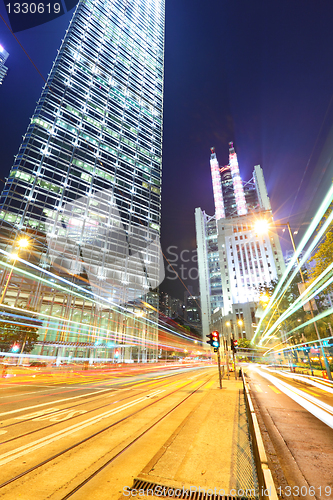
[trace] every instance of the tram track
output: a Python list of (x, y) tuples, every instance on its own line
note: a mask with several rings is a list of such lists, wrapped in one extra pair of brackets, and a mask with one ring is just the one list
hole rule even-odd
[[(12, 484), (34, 472), (39, 470), (48, 464), (63, 456), (67, 453), (84, 444), (114, 427), (134, 417), (148, 408), (159, 403), (167, 398), (184, 389), (193, 383), (192, 379), (189, 383), (183, 384), (179, 387), (165, 395), (161, 397), (157, 394), (157, 400), (153, 401), (146, 405), (108, 425), (60, 451), (35, 465), (0, 484), (0, 490), (10, 484)], [(96, 476), (101, 471), (110, 463), (147, 433), (151, 429), (164, 419), (177, 408), (197, 392), (215, 376), (213, 375), (205, 374), (206, 380), (179, 402), (176, 404), (163, 415), (143, 432), (137, 436), (119, 452), (117, 453), (102, 466), (92, 473), (89, 480)], [(153, 395), (161, 389), (156, 390), (150, 397), (156, 397)], [(83, 487), (87, 480), (85, 480), (79, 488)], [(78, 489), (77, 488), (69, 495), (71, 496)], [(68, 499), (68, 496), (63, 497)]]
[[(113, 389), (110, 389), (110, 394), (104, 394), (95, 398), (93, 396), (90, 401), (81, 401), (75, 404), (55, 410), (50, 409), (50, 411), (43, 413), (42, 418), (55, 417), (68, 409), (69, 412), (71, 409), (81, 407), (85, 405), (93, 403), (101, 399), (105, 399), (106, 396), (110, 397), (117, 396), (120, 390), (130, 392), (129, 395), (116, 401), (102, 405), (87, 411), (84, 415), (85, 417), (94, 412), (129, 399), (133, 398), (133, 387), (128, 387), (117, 390)], [(51, 424), (30, 431), (0, 442), (0, 445), (4, 445), (27, 436), (35, 434), (41, 431), (46, 430), (60, 424), (62, 421), (58, 421)], [(1, 430), (7, 430), (12, 427), (26, 424), (30, 422), (36, 421), (39, 417), (35, 415), (29, 418), (23, 419), (17, 422), (13, 422), (7, 425), (1, 426)], [(161, 380), (160, 387), (168, 386), (170, 383), (170, 376), (166, 376), (167, 381)], [(148, 387), (140, 392), (136, 393), (137, 397), (147, 392)], [(83, 414), (79, 414), (70, 418), (72, 419), (79, 418)], [(144, 383), (150, 385), (154, 382), (150, 380)], [(177, 373), (171, 376), (176, 377)], [(51, 401), (50, 404), (54, 404)]]
[(195, 389), (181, 401), (176, 404), (161, 417), (146, 429), (137, 436), (129, 443), (125, 446), (105, 463), (92, 473), (83, 481), (64, 496), (60, 500), (67, 500), (89, 483), (92, 480), (119, 457), (132, 446), (136, 443), (150, 431), (166, 418), (174, 411), (178, 408), (197, 392), (214, 377), (212, 375), (210, 378)]

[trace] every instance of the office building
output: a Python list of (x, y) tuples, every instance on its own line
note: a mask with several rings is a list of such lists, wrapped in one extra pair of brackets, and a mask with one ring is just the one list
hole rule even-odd
[(0, 84), (2, 84), (5, 77), (7, 73), (8, 69), (5, 65), (5, 63), (9, 55), (9, 54), (0, 43)]
[[(134, 315), (142, 300), (163, 278), (159, 240), (160, 220), (161, 158), (163, 94), (164, 26), (164, 0), (116, 0), (112, 1), (84, 0), (78, 4), (11, 169), (0, 200), (1, 231), (3, 235), (2, 248), (8, 251), (20, 234), (29, 233), (33, 249), (24, 258), (36, 267), (33, 272), (40, 277), (28, 288), (24, 279), (14, 278), (4, 300), (9, 304), (18, 304), (23, 308), (29, 306), (47, 316), (55, 314), (60, 317), (50, 330), (45, 321), (40, 336), (54, 347), (61, 342), (97, 343), (105, 348), (121, 342), (123, 347), (118, 359), (130, 357), (130, 339), (142, 346), (147, 341), (140, 338), (141, 330)], [(157, 327), (153, 325), (154, 313), (149, 308), (149, 327), (144, 327), (150, 346), (141, 347), (154, 358), (153, 350), (157, 340)], [(66, 281), (55, 280), (58, 288), (48, 288), (42, 280), (44, 269)], [(73, 321), (71, 329), (64, 326), (64, 319)]]
[(208, 335), (212, 327), (222, 330), (226, 338), (232, 335), (236, 338), (252, 338), (255, 327), (255, 312), (258, 300), (258, 286), (262, 283), (267, 283), (281, 276), (285, 267), (279, 240), (276, 231), (272, 230), (267, 234), (257, 234), (255, 226), (256, 221), (264, 218), (273, 230), (274, 224), (270, 203), (261, 167), (255, 166), (251, 180), (244, 184), (241, 178), (236, 153), (232, 142), (229, 146), (229, 164), (220, 169), (214, 147), (211, 151), (211, 167), (215, 207), (215, 216), (208, 216), (200, 207), (195, 210), (200, 292), (202, 313), (203, 335)]

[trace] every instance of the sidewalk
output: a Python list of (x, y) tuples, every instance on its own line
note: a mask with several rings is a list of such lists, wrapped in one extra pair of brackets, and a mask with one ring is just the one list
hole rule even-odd
[[(139, 498), (161, 498), (161, 496), (172, 496), (180, 498), (192, 498), (190, 494), (180, 495), (183, 491), (206, 493), (248, 498), (255, 498), (258, 491), (258, 485), (253, 456), (250, 444), (242, 380), (223, 380), (223, 390), (219, 389), (218, 380), (207, 390), (207, 394), (196, 409), (189, 415), (142, 471), (134, 481), (132, 491), (128, 496), (135, 496), (135, 489)], [(150, 490), (148, 494), (142, 497), (142, 490)]]

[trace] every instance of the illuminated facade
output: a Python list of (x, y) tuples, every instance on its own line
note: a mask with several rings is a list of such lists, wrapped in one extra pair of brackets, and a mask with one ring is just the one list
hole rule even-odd
[(232, 141), (229, 145), (229, 162), (233, 185), (233, 189), (236, 202), (237, 214), (240, 215), (246, 215), (248, 210), (247, 209), (243, 187), (242, 178), (241, 180), (237, 158)]
[(228, 336), (252, 338), (254, 333), (255, 313), (258, 296), (257, 290), (260, 283), (268, 282), (281, 276), (285, 268), (283, 257), (278, 236), (275, 231), (262, 235), (256, 233), (254, 226), (257, 219), (264, 218), (274, 226), (271, 208), (261, 166), (255, 166), (252, 179), (244, 185), (240, 177), (237, 158), (232, 142), (230, 143), (229, 156), (230, 165), (220, 168), (223, 202), (225, 217), (217, 216), (219, 206), (214, 216), (209, 216), (199, 208), (195, 210), (198, 256), (199, 278), (203, 328), (203, 336), (208, 335), (213, 322), (215, 328), (220, 328)]
[(211, 156), (210, 161), (213, 191), (215, 208), (215, 212), (216, 220), (218, 220), (225, 217), (224, 203), (223, 200), (222, 188), (220, 170), (219, 164), (215, 152), (215, 148), (211, 148)]
[(1, 44), (0, 46), (0, 84), (2, 84), (5, 77), (7, 73), (8, 69), (5, 65), (5, 63), (9, 55), (9, 54), (4, 48)]
[[(19, 234), (28, 233), (32, 240), (33, 250), (24, 257), (33, 265), (38, 265), (36, 272), (42, 278), (44, 270), (66, 279), (65, 293), (59, 291), (61, 281), (53, 279), (58, 288), (50, 288), (38, 280), (28, 287), (24, 279), (16, 277), (8, 288), (4, 303), (17, 305), (43, 313), (47, 317), (55, 315), (61, 319), (44, 321), (40, 334), (46, 342), (78, 342), (102, 346), (108, 358), (107, 347), (122, 345), (117, 357), (130, 358), (139, 345), (138, 359), (153, 358), (158, 328), (149, 321), (158, 318), (151, 308), (144, 311), (150, 320), (144, 323), (141, 314), (135, 317), (136, 303), (162, 280), (159, 247), (161, 188), (164, 34), (164, 0), (117, 0), (111, 1), (85, 0), (79, 2), (54, 63), (11, 170), (0, 200), (1, 231), (4, 236), (1, 248), (8, 251)], [(65, 321), (72, 321), (72, 328), (64, 327)], [(147, 337), (152, 341), (145, 345)]]

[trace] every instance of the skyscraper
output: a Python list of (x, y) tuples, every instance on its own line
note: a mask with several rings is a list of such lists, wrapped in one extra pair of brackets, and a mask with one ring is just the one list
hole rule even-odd
[[(164, 0), (108, 0), (82, 0), (78, 4), (16, 157), (0, 199), (1, 230), (3, 235), (2, 247), (8, 250), (19, 234), (29, 232), (34, 250), (25, 258), (38, 267), (35, 272), (42, 277), (41, 269), (48, 269), (57, 274), (74, 284), (96, 302), (87, 308), (84, 299), (69, 299), (65, 292), (56, 300), (66, 319), (87, 314), (90, 319), (105, 327), (100, 337), (113, 330), (113, 340), (117, 340), (118, 330), (127, 331), (129, 322), (121, 317), (111, 326), (105, 319), (107, 303), (126, 307), (161, 282), (159, 248), (163, 90), (164, 28)], [(34, 310), (51, 312), (54, 307), (55, 296), (39, 281), (35, 288), (43, 289), (42, 299), (33, 299)], [(30, 304), (32, 300), (22, 281), (13, 293), (8, 287), (8, 303)], [(45, 339), (77, 339), (75, 332), (83, 329), (74, 323), (70, 337), (59, 334), (59, 328), (45, 329)]]
[(278, 235), (273, 231), (269, 234), (257, 234), (254, 223), (263, 217), (274, 225), (270, 203), (261, 167), (255, 165), (252, 179), (244, 185), (240, 176), (237, 157), (233, 143), (229, 143), (229, 164), (220, 169), (214, 148), (211, 149), (211, 166), (215, 207), (215, 216), (209, 216), (198, 207), (195, 212), (198, 254), (199, 278), (203, 328), (203, 334), (208, 335), (212, 320), (225, 323), (214, 327), (223, 329), (225, 334), (233, 335), (237, 338), (251, 338), (254, 332), (255, 314), (258, 298), (258, 287), (260, 283), (267, 283), (280, 277), (285, 267)]
[(7, 73), (8, 69), (5, 65), (5, 63), (9, 55), (9, 54), (0, 43), (0, 84), (2, 84), (5, 77)]

